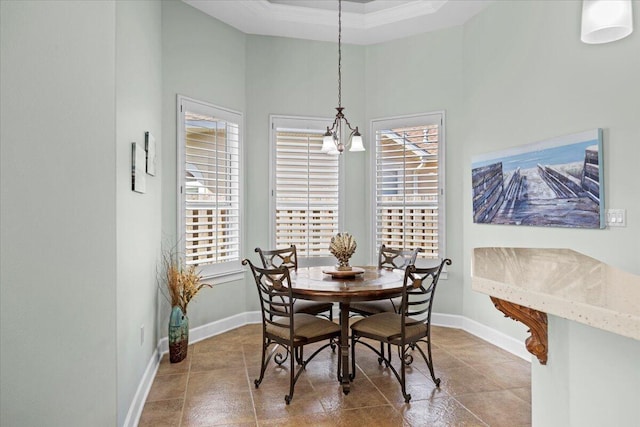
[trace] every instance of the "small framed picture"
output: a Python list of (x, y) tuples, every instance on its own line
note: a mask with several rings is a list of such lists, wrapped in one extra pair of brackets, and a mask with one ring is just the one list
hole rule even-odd
[(134, 141), (132, 144), (132, 190), (141, 193), (145, 193), (146, 180), (145, 175), (144, 169), (145, 159), (145, 150), (141, 149), (143, 148)]
[(152, 176), (156, 176), (156, 148), (155, 139), (151, 133), (147, 131), (145, 134), (145, 141), (146, 163), (146, 173)]

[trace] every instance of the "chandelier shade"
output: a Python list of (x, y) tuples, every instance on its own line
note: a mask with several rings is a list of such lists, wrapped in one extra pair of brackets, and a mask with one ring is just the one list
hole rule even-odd
[(597, 44), (606, 43), (619, 40), (631, 34), (633, 30), (632, 5), (632, 0), (583, 0), (581, 35), (581, 39), (584, 43), (591, 44)]
[(341, 76), (341, 4), (342, 0), (338, 0), (338, 107), (336, 107), (337, 112), (332, 126), (328, 126), (323, 138), (323, 143), (321, 152), (331, 155), (339, 155), (348, 147), (351, 152), (365, 151), (362, 136), (357, 126), (353, 127), (343, 113), (344, 108), (341, 103), (341, 85), (342, 81)]

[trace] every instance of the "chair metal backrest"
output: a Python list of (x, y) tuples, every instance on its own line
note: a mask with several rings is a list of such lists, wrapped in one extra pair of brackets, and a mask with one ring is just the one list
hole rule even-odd
[(419, 252), (423, 252), (421, 248), (416, 248), (411, 250), (403, 249), (397, 249), (388, 247), (384, 245), (381, 245), (378, 257), (378, 268), (406, 269), (410, 265), (414, 265)]
[(403, 335), (404, 337), (404, 327), (420, 323), (426, 323), (429, 327), (434, 296), (439, 277), (445, 264), (450, 265), (452, 260), (444, 258), (438, 266), (427, 268), (419, 268), (414, 265), (409, 265), (405, 271), (401, 308), (401, 313), (406, 317), (412, 318), (402, 323)]
[(259, 254), (261, 260), (264, 268), (273, 269), (284, 267), (297, 271), (298, 267), (298, 263), (296, 245), (292, 245), (288, 248), (269, 250), (263, 250), (260, 248), (255, 248), (255, 252)]
[(293, 335), (293, 329), (294, 323), (292, 306), (293, 302), (289, 269), (284, 267), (272, 269), (254, 266), (248, 259), (244, 259), (241, 264), (250, 266), (253, 275), (257, 286), (263, 322), (263, 328), (270, 324), (277, 327), (286, 327)]

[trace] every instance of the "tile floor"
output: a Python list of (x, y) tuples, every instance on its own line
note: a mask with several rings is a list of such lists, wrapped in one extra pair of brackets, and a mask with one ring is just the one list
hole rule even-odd
[(328, 349), (316, 356), (297, 382), (291, 405), (285, 405), (284, 396), (288, 391), (289, 372), (287, 367), (279, 367), (271, 362), (259, 389), (252, 384), (260, 368), (261, 325), (248, 325), (191, 345), (186, 360), (172, 365), (164, 355), (144, 408), (138, 426), (448, 426), (531, 426), (530, 364), (523, 360), (461, 330), (433, 326), (433, 355), (436, 374), (442, 380), (440, 389), (435, 388), (421, 357), (408, 370), (408, 391), (413, 397), (409, 404), (404, 403), (399, 384), (390, 371), (378, 365), (376, 356), (364, 346), (356, 347), (357, 370), (350, 394), (344, 395), (336, 379), (337, 354)]

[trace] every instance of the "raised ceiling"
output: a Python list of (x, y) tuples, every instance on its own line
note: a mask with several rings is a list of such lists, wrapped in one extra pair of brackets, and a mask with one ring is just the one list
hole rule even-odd
[[(368, 45), (463, 24), (494, 0), (344, 0), (342, 6), (342, 39), (344, 43)], [(279, 36), (322, 41), (337, 41), (338, 13), (337, 1), (318, 0), (182, 0), (186, 3), (248, 34)]]

